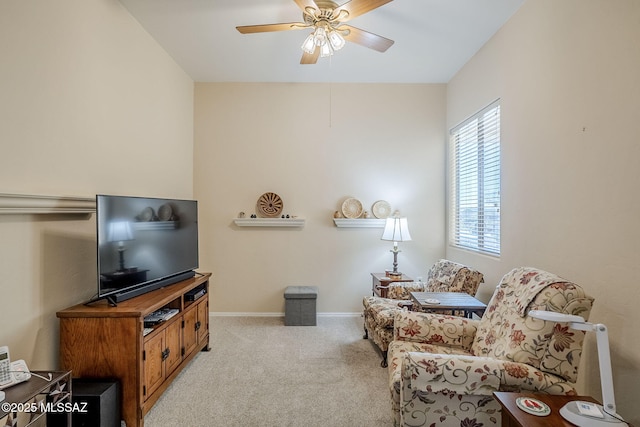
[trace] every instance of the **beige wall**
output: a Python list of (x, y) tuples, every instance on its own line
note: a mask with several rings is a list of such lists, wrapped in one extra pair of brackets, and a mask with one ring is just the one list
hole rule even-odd
[[(168, 197), (192, 197), (193, 184), (193, 82), (115, 0), (5, 0), (0, 3), (0, 133), (0, 193), (11, 193), (92, 197), (97, 193), (145, 195)], [(12, 359), (25, 359), (31, 368), (49, 369), (57, 367), (58, 323), (55, 312), (72, 304), (89, 299), (96, 291), (95, 215), (86, 217), (47, 215), (0, 215), (0, 296), (3, 304), (0, 314), (0, 345), (9, 345)]]
[[(633, 403), (640, 393), (636, 298), (634, 274), (637, 269), (640, 207), (634, 196), (639, 178), (637, 164), (640, 103), (640, 11), (636, 0), (528, 1), (487, 45), (446, 85), (268, 84), (196, 84), (194, 105), (193, 82), (115, 0), (6, 0), (0, 3), (0, 145), (0, 192), (86, 196), (102, 193), (199, 198), (201, 270), (214, 272), (211, 311), (233, 313), (282, 313), (282, 290), (289, 284), (319, 285), (318, 312), (358, 313), (362, 295), (369, 293), (370, 273), (391, 266), (390, 243), (378, 240), (382, 229), (338, 229), (330, 218), (346, 196), (358, 197), (368, 210), (377, 199), (385, 199), (409, 218), (413, 241), (401, 244), (400, 269), (413, 276), (425, 275), (429, 265), (445, 254), (445, 130), (498, 97), (502, 98), (503, 168), (503, 257), (495, 260), (446, 247), (446, 256), (482, 269), (488, 282), (479, 293), (486, 301), (501, 276), (516, 265), (532, 265), (552, 271), (579, 283), (597, 299), (591, 320), (609, 325), (619, 412), (638, 426), (640, 413)], [(13, 358), (24, 358), (35, 369), (57, 366), (57, 310), (90, 297), (95, 291), (95, 217), (0, 215), (0, 298), (0, 345), (10, 345)], [(257, 198), (268, 190), (284, 198), (285, 212), (307, 218), (303, 229), (243, 229), (232, 225), (238, 211), (252, 212)], [(580, 391), (599, 396), (594, 340), (587, 341)]]
[[(481, 291), (487, 299), (502, 275), (515, 266), (530, 265), (549, 270), (581, 285), (596, 299), (590, 320), (609, 326), (618, 411), (636, 426), (640, 423), (640, 408), (636, 405), (640, 391), (640, 342), (638, 336), (640, 313), (637, 309), (638, 291), (637, 277), (640, 257), (640, 203), (637, 198), (640, 170), (637, 165), (640, 154), (640, 42), (640, 7), (638, 1), (576, 0), (539, 0), (527, 2), (499, 32), (448, 84), (447, 119), (449, 128), (498, 97), (502, 99), (502, 255), (500, 259), (478, 256), (448, 247), (447, 256), (476, 266), (486, 273), (487, 283)], [(594, 336), (590, 336), (584, 352), (580, 391), (599, 398), (600, 389)]]
[[(444, 229), (445, 85), (331, 84), (218, 84), (196, 83), (195, 95), (195, 194), (200, 204), (200, 245), (202, 269), (214, 272), (210, 311), (232, 313), (282, 313), (284, 309), (283, 291), (287, 285), (311, 285), (319, 287), (317, 310), (321, 313), (355, 313), (361, 311), (362, 296), (370, 293), (371, 272), (382, 271), (392, 265), (391, 242), (380, 241), (382, 229), (336, 228), (331, 217), (347, 196), (357, 197), (368, 211), (376, 200), (386, 200), (408, 218), (413, 241), (401, 244), (399, 259), (400, 270), (413, 276), (425, 275), (429, 266), (443, 255)], [(232, 222), (240, 211), (251, 214), (260, 195), (269, 191), (279, 194), (284, 202), (284, 212), (307, 218), (303, 229), (238, 228)]]

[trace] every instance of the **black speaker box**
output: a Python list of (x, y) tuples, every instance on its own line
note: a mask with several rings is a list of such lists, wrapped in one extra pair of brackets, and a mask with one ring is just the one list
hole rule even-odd
[(76, 378), (72, 380), (72, 400), (74, 404), (86, 407), (87, 412), (74, 412), (72, 415), (72, 427), (121, 427), (121, 398), (120, 385), (118, 380), (104, 379), (90, 379)]

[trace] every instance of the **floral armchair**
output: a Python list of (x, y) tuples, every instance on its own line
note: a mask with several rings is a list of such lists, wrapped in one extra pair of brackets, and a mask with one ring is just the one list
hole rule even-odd
[(481, 273), (466, 266), (449, 260), (441, 259), (432, 266), (428, 273), (426, 283), (418, 282), (391, 282), (388, 291), (388, 299), (374, 296), (364, 297), (363, 301), (364, 311), (364, 339), (368, 338), (369, 332), (374, 342), (380, 349), (382, 353), (381, 367), (387, 367), (387, 354), (388, 346), (393, 338), (393, 326), (396, 312), (407, 306), (407, 302), (410, 298), (410, 292), (464, 292), (474, 296), (484, 277)]
[(481, 320), (442, 315), (404, 311), (395, 314), (394, 338), (389, 347), (389, 382), (395, 426), (501, 426), (500, 406), (492, 397), (493, 391), (530, 391), (543, 393), (573, 395), (585, 332), (570, 330), (566, 324), (543, 321), (527, 316), (529, 310), (544, 310), (579, 315), (588, 320), (593, 301), (579, 286), (550, 273), (529, 267), (515, 268), (505, 275), (496, 289)]

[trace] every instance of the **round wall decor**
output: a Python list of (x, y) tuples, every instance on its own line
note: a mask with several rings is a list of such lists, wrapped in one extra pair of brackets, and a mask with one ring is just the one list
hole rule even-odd
[(343, 214), (345, 218), (351, 219), (355, 219), (360, 217), (363, 212), (363, 208), (361, 203), (358, 199), (352, 198), (347, 198), (343, 203), (341, 209)]
[(384, 219), (388, 217), (391, 213), (391, 206), (387, 201), (383, 200), (378, 200), (373, 204), (372, 209), (373, 214), (376, 218), (380, 219)]
[(271, 192), (267, 192), (260, 196), (260, 198), (258, 199), (256, 208), (258, 213), (260, 216), (268, 218), (278, 217), (281, 213), (283, 209), (283, 202), (281, 198), (276, 194)]
[(172, 208), (170, 204), (166, 203), (161, 206), (158, 210), (158, 219), (161, 221), (170, 221), (173, 215), (173, 213)]

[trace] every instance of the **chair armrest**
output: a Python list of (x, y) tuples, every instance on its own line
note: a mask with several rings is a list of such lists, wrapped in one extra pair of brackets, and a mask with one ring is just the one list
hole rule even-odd
[(527, 364), (483, 357), (424, 353), (420, 352), (407, 352), (402, 359), (401, 386), (403, 393), (414, 393), (418, 392), (470, 395), (490, 395), (495, 391), (530, 391), (551, 394), (575, 394), (576, 392), (572, 384), (560, 377), (543, 372)]
[(365, 316), (373, 319), (378, 327), (391, 329), (393, 326), (396, 312), (400, 310), (406, 310), (406, 303), (412, 304), (410, 301), (390, 299), (372, 296), (363, 297), (363, 301)]
[(408, 300), (399, 300), (397, 305), (401, 308), (406, 308), (410, 310), (412, 308), (413, 304), (413, 302)]
[(447, 315), (406, 311), (398, 311), (395, 316), (394, 323), (394, 340), (410, 341), (435, 345), (461, 348), (467, 351), (470, 351), (478, 326), (479, 320)]
[(420, 292), (424, 291), (424, 284), (420, 282), (390, 282), (388, 286), (388, 290), (387, 292), (388, 298), (406, 300), (411, 300), (410, 292)]

